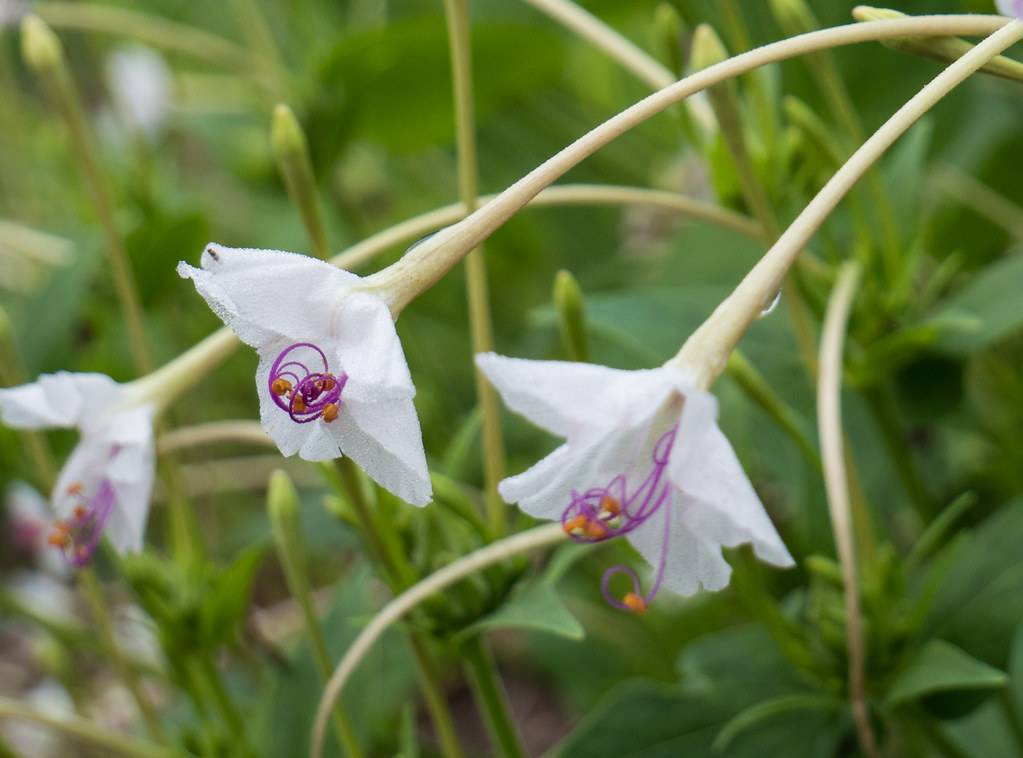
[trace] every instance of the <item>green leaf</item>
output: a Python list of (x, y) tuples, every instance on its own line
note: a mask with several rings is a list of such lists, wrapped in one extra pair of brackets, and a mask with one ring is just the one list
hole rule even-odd
[(585, 635), (582, 626), (565, 606), (552, 583), (542, 580), (533, 580), (516, 590), (509, 600), (492, 613), (456, 634), (457, 639), (464, 639), (483, 631), (504, 628), (513, 628), (537, 630), (574, 640), (582, 640)]
[(833, 696), (815, 695), (789, 695), (762, 702), (741, 712), (726, 724), (715, 739), (713, 744), (714, 750), (725, 751), (738, 735), (751, 729), (764, 721), (781, 715), (801, 711), (812, 710), (836, 711), (842, 706)]
[(952, 356), (970, 355), (1007, 337), (1023, 326), (1023, 308), (1020, 308), (1019, 294), (1023, 286), (1023, 255), (1012, 255), (986, 267), (961, 290), (943, 301), (928, 321), (939, 329), (934, 348)]
[(247, 613), (252, 586), (265, 552), (265, 545), (254, 545), (241, 553), (238, 558), (212, 581), (211, 589), (204, 599), (200, 612), (200, 621), (204, 643), (212, 647), (227, 640)]
[(886, 704), (893, 707), (940, 692), (999, 689), (1006, 686), (1008, 679), (1005, 673), (971, 656), (956, 646), (942, 640), (931, 640), (918, 650), (905, 668), (898, 674), (889, 687), (886, 698)]
[(1023, 541), (1023, 498), (1005, 505), (971, 535), (966, 535), (938, 555), (940, 560), (949, 560), (949, 566), (928, 613), (922, 631), (925, 636), (944, 639), (960, 647), (972, 656), (998, 668), (1006, 667), (1009, 648), (1023, 611), (1023, 564), (1019, 559), (1019, 546)]

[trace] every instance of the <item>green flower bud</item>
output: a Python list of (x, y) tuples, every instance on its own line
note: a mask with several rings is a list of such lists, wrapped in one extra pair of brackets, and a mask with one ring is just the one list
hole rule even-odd
[(694, 69), (701, 70), (726, 60), (729, 56), (727, 49), (714, 28), (707, 24), (700, 24), (694, 32), (692, 44), (691, 64)]
[(804, 0), (770, 0), (770, 9), (775, 19), (786, 35), (794, 36), (812, 31), (819, 27), (818, 22), (812, 11)]
[(31, 13), (23, 19), (21, 25), (21, 32), (22, 54), (28, 66), (38, 72), (48, 71), (62, 67), (64, 60), (63, 48), (58, 38), (47, 24), (41, 18)]
[(558, 318), (564, 345), (567, 353), (572, 360), (581, 361), (589, 361), (589, 351), (583, 294), (577, 282), (570, 272), (562, 270), (556, 274), (553, 291), (553, 299)]

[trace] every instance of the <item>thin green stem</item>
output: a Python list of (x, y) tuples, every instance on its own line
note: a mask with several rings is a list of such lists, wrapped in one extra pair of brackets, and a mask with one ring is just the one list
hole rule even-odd
[(87, 720), (70, 716), (57, 717), (39, 712), (11, 699), (0, 697), (0, 718), (11, 718), (32, 721), (72, 737), (82, 742), (117, 754), (134, 758), (172, 758), (178, 754), (172, 749), (149, 743), (107, 730)]
[(250, 754), (251, 750), (249, 745), (245, 723), (239, 710), (225, 688), (220, 672), (216, 667), (211, 656), (200, 654), (197, 662), (197, 671), (206, 685), (206, 689), (222, 719), (242, 749), (242, 754)]
[(436, 732), (441, 753), (446, 758), (459, 758), (464, 755), (457, 733), (452, 715), (441, 682), (441, 677), (425, 636), (417, 631), (409, 631), (408, 638), (417, 664), (419, 685)]
[(82, 590), (91, 611), (101, 645), (112, 662), (136, 703), (142, 717), (151, 736), (160, 743), (167, 744), (167, 736), (154, 707), (144, 692), (137, 672), (125, 658), (116, 640), (109, 609), (98, 578), (91, 567), (84, 567), (79, 573)]
[(520, 758), (526, 755), (519, 732), (511, 715), (507, 695), (499, 678), (493, 656), (480, 635), (476, 635), (467, 640), (461, 647), (462, 655), (472, 683), (476, 702), (482, 713), (491, 737), (493, 752), (509, 758)]
[(325, 229), (320, 214), (315, 180), (305, 135), (292, 111), (287, 105), (278, 104), (274, 111), (271, 130), (271, 144), (290, 199), (300, 213), (314, 252), (319, 258), (326, 260), (330, 258), (330, 250)]
[(91, 138), (71, 75), (62, 56), (59, 62), (38, 71), (53, 104), (65, 122), (72, 142), (73, 152), (82, 172), (106, 241), (107, 253), (115, 288), (128, 331), (129, 339), (137, 370), (140, 375), (148, 373), (153, 369), (153, 362), (144, 330), (142, 310), (130, 262), (114, 217), (110, 191), (96, 159)]
[[(454, 93), (458, 162), (459, 194), (467, 214), (475, 210), (478, 198), (478, 165), (475, 130), (468, 0), (445, 0)], [(501, 407), (496, 392), (478, 368), (476, 374), (477, 393), (482, 411), (482, 428), (486, 511), (494, 534), (503, 534), (506, 527), (506, 507), (496, 490), (505, 472), (505, 457), (501, 421)], [(481, 247), (469, 252), (466, 258), (466, 282), (473, 353), (483, 353), (494, 349), (486, 264)]]

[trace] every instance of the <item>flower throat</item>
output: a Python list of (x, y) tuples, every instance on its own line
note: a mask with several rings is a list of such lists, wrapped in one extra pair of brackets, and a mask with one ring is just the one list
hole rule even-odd
[[(646, 595), (641, 592), (639, 578), (634, 570), (624, 565), (616, 565), (606, 570), (602, 578), (601, 589), (605, 599), (612, 607), (642, 615), (659, 590), (662, 583), (666, 566), (671, 514), (671, 485), (663, 478), (678, 426), (672, 428), (658, 439), (651, 454), (652, 470), (635, 491), (630, 494), (627, 474), (620, 474), (604, 487), (592, 488), (582, 493), (573, 490), (570, 503), (563, 512), (561, 518), (562, 527), (571, 539), (584, 543), (595, 543), (626, 535), (636, 530), (661, 510), (664, 514), (662, 543), (654, 583)], [(631, 590), (620, 600), (610, 592), (610, 582), (616, 574), (624, 574), (630, 580)]]
[(296, 423), (308, 423), (321, 418), (328, 423), (338, 419), (342, 405), (341, 394), (349, 376), (342, 371), (339, 376), (331, 372), (325, 353), (313, 343), (301, 342), (288, 346), (277, 357), (271, 367), (268, 379), (268, 388), (274, 403)]

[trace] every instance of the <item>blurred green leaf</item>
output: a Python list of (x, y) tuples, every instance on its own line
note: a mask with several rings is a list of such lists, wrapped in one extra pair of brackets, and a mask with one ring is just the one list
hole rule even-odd
[(889, 706), (897, 706), (940, 692), (967, 690), (991, 690), (1005, 687), (1008, 681), (1007, 674), (972, 657), (956, 646), (942, 640), (931, 640), (914, 653), (908, 664), (893, 680), (886, 694), (886, 701)]
[(934, 345), (935, 349), (954, 356), (970, 355), (1008, 336), (1023, 327), (1023, 310), (1020, 306), (1019, 296), (1023, 286), (1023, 255), (1008, 256), (986, 267), (959, 291), (941, 302), (928, 321), (939, 329), (939, 335)]
[(240, 553), (238, 557), (212, 581), (211, 591), (206, 595), (199, 611), (201, 628), (205, 643), (213, 647), (227, 641), (247, 614), (253, 584), (266, 550), (265, 545), (254, 545)]
[(566, 607), (552, 584), (542, 580), (534, 580), (516, 589), (509, 599), (495, 611), (458, 633), (455, 638), (464, 639), (485, 631), (505, 628), (532, 629), (576, 640), (584, 639), (585, 634), (581, 625)]

